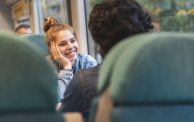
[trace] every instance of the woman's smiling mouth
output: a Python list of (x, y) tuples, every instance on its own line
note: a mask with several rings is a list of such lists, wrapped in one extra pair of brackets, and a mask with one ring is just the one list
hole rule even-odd
[(71, 51), (67, 53), (65, 53), (65, 57), (66, 56), (70, 57), (68, 56), (74, 56), (76, 54), (76, 50), (72, 51)]

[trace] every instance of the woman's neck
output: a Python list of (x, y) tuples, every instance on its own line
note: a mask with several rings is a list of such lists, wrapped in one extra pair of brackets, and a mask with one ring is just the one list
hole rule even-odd
[(75, 61), (71, 61), (72, 67), (75, 63)]

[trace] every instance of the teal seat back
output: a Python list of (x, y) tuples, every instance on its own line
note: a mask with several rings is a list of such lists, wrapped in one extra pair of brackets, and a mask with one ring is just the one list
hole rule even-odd
[(45, 57), (49, 55), (49, 52), (48, 47), (46, 43), (46, 35), (44, 34), (26, 34), (19, 37), (27, 39), (27, 41), (31, 41), (29, 42), (33, 43), (42, 50), (42, 52)]
[[(101, 67), (98, 82), (98, 90), (103, 94), (107, 88), (110, 88), (110, 96), (114, 104), (114, 106), (110, 113), (111, 122), (137, 122), (141, 121), (148, 122), (170, 122), (175, 121), (177, 122), (194, 121), (194, 105), (193, 107), (194, 99), (194, 62), (194, 34), (170, 33), (156, 33), (152, 34), (143, 34), (128, 38), (122, 41), (114, 47), (111, 50), (106, 56), (104, 61)], [(98, 104), (95, 100), (91, 120), (93, 121)]]
[(4, 32), (0, 32), (0, 122), (22, 122), (26, 121), (31, 122), (48, 121), (46, 122), (56, 121), (60, 122), (64, 121), (64, 119), (61, 114), (60, 114), (55, 111), (55, 107), (58, 101), (57, 88), (57, 81), (54, 73), (50, 64), (43, 55), (39, 54), (40, 50), (36, 46), (32, 46), (31, 43), (22, 38), (19, 38), (9, 33)]

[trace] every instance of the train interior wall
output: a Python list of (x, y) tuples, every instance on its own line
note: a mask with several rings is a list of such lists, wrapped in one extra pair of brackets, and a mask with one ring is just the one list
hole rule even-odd
[(1, 1), (0, 4), (0, 30), (5, 30), (12, 31), (13, 33), (14, 29), (14, 23), (12, 19), (11, 11), (11, 7), (8, 5), (4, 3), (6, 2)]

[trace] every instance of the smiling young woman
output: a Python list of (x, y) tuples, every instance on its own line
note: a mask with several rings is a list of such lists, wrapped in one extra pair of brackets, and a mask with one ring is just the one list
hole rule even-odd
[(91, 57), (91, 56), (77, 53), (79, 52), (79, 47), (77, 42), (75, 33), (72, 27), (68, 25), (60, 23), (54, 18), (50, 17), (45, 20), (45, 22), (43, 28), (46, 33), (46, 40), (50, 51), (50, 55), (47, 57), (48, 59), (51, 63), (57, 75), (58, 79), (58, 91), (60, 99), (62, 99), (67, 86), (75, 73), (80, 69), (85, 69), (96, 66), (97, 64), (96, 60)]

